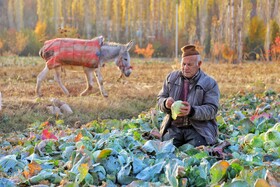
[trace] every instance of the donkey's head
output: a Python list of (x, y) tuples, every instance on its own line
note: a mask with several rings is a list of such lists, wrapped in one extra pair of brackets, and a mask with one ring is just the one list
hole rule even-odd
[(130, 41), (130, 42), (122, 46), (121, 50), (120, 51), (118, 56), (115, 61), (116, 64), (123, 74), (127, 77), (131, 74), (132, 70), (132, 66), (130, 64), (130, 58), (129, 51), (133, 44), (133, 41)]

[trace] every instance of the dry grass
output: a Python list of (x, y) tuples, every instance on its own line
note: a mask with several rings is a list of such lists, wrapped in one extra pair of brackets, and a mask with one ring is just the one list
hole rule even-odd
[[(14, 129), (21, 130), (25, 129), (29, 124), (48, 120), (63, 119), (67, 125), (72, 126), (78, 121), (83, 124), (93, 120), (112, 119), (122, 119), (136, 117), (143, 111), (149, 111), (150, 108), (155, 107), (157, 94), (161, 88), (163, 81), (168, 72), (180, 67), (179, 64), (172, 61), (142, 60), (132, 59), (134, 68), (133, 72), (130, 77), (122, 79), (118, 81), (119, 72), (114, 64), (110, 63), (105, 66), (102, 70), (105, 88), (109, 94), (109, 98), (103, 98), (100, 94), (96, 83), (92, 94), (84, 97), (79, 96), (80, 92), (85, 88), (85, 81), (83, 72), (79, 69), (75, 71), (66, 70), (62, 77), (64, 83), (72, 97), (66, 97), (53, 79), (53, 73), (51, 70), (42, 86), (42, 92), (45, 96), (38, 100), (35, 95), (36, 75), (43, 69), (44, 65), (41, 59), (32, 57), (33, 58), (24, 58), (8, 59), (0, 58), (0, 89), (3, 99), (3, 109), (0, 113), (1, 132), (8, 132)], [(237, 65), (223, 64), (204, 63), (201, 68), (208, 74), (214, 77), (219, 84), (221, 95), (223, 100), (239, 92), (250, 92), (259, 93), (271, 88), (280, 93), (280, 87), (279, 64), (273, 63), (249, 63)], [(68, 116), (53, 116), (47, 113), (46, 106), (51, 105), (50, 98), (57, 98), (69, 104), (75, 113)]]

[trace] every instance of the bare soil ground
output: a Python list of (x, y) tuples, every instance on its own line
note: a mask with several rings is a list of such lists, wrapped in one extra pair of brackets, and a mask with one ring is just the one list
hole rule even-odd
[[(133, 71), (130, 77), (125, 77), (117, 81), (120, 73), (116, 66), (112, 63), (106, 64), (102, 71), (105, 89), (108, 93), (109, 97), (105, 99), (100, 93), (95, 80), (95, 86), (92, 93), (84, 97), (78, 96), (86, 87), (85, 78), (81, 68), (67, 69), (62, 74), (62, 79), (65, 85), (68, 89), (71, 95), (70, 97), (65, 96), (60, 88), (53, 78), (53, 73), (51, 70), (42, 85), (43, 98), (38, 99), (35, 93), (36, 77), (43, 68), (45, 64), (41, 59), (36, 57), (14, 58), (8, 58), (0, 57), (0, 91), (2, 94), (3, 106), (0, 112), (0, 131), (4, 132), (8, 132), (16, 130), (23, 130), (33, 123), (51, 120), (63, 119), (66, 125), (73, 126), (78, 123), (83, 124), (87, 123), (93, 120), (114, 119), (124, 119), (136, 117), (142, 112), (149, 112), (150, 109), (156, 106), (156, 97), (161, 87), (165, 77), (172, 70), (180, 68), (180, 63), (169, 60), (146, 60), (132, 59)], [(235, 65), (229, 64), (217, 64), (206, 62), (202, 65), (202, 69), (217, 80), (221, 91), (221, 102), (233, 94), (250, 92), (259, 93), (271, 88), (280, 94), (280, 73), (279, 63), (247, 63)], [(51, 115), (46, 108), (52, 104), (50, 98), (57, 98), (67, 103), (72, 109), (74, 114), (66, 116)]]

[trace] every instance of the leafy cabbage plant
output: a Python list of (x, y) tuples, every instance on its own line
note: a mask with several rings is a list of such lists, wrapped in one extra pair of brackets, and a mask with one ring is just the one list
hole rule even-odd
[(0, 158), (0, 171), (3, 171), (8, 174), (12, 174), (18, 171), (19, 170), (23, 170), (26, 164), (21, 161), (18, 161), (16, 157), (16, 155), (7, 155)]

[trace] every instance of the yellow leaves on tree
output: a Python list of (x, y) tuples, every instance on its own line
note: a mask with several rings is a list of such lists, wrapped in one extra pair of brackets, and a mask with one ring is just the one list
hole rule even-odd
[(234, 55), (236, 55), (234, 51), (235, 50), (233, 50), (227, 45), (223, 45), (222, 48), (222, 54), (223, 58), (227, 60), (228, 62), (232, 62), (234, 57)]
[(227, 44), (216, 42), (215, 42), (212, 49), (212, 53), (215, 58), (219, 60), (222, 60), (223, 59), (229, 62), (233, 62), (232, 61), (236, 56), (235, 52), (233, 51), (235, 50), (230, 49), (230, 48)]
[(248, 35), (251, 42), (253, 42), (257, 43), (261, 42), (261, 43), (265, 41), (266, 29), (264, 22), (262, 19), (256, 16), (254, 17), (253, 17), (250, 23), (249, 27), (249, 31)]
[(17, 32), (14, 30), (9, 30), (7, 34), (5, 42), (7, 45), (9, 49), (10, 53), (19, 55), (24, 49), (28, 43), (28, 36), (27, 36), (22, 32)]
[(278, 35), (275, 39), (274, 43), (271, 45), (271, 54), (273, 59), (278, 61), (280, 58), (280, 38)]
[(44, 39), (45, 41), (46, 33), (47, 24), (40, 21), (38, 21), (36, 25), (35, 31), (34, 31), (38, 38), (41, 38), (39, 39), (43, 41)]
[(16, 46), (18, 55), (21, 51), (23, 51), (26, 46), (28, 42), (28, 37), (24, 35), (25, 34), (21, 32), (17, 32), (16, 35)]
[(138, 55), (142, 55), (146, 58), (151, 58), (154, 52), (153, 45), (149, 43), (146, 48), (139, 48), (138, 44), (137, 46), (136, 44), (134, 52), (138, 54)]

